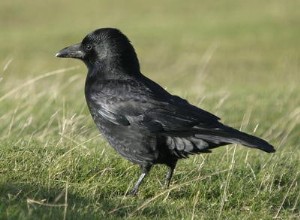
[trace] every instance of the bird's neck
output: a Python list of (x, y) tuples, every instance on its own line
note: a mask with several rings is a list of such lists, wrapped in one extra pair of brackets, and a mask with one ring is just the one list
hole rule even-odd
[(128, 56), (122, 56), (124, 57), (116, 56), (110, 56), (112, 57), (107, 57), (98, 61), (92, 65), (87, 64), (88, 70), (88, 77), (89, 77), (106, 80), (121, 79), (128, 79), (141, 74), (140, 71), (138, 60)]

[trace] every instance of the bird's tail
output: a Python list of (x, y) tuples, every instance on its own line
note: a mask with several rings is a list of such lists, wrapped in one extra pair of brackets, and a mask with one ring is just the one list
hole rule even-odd
[(273, 146), (266, 141), (260, 138), (245, 133), (237, 130), (233, 128), (223, 125), (222, 128), (213, 131), (213, 132), (209, 131), (205, 132), (206, 131), (200, 131), (202, 132), (194, 135), (198, 138), (203, 138), (203, 139), (217, 144), (218, 143), (222, 143), (227, 144), (232, 143), (239, 144), (252, 148), (256, 148), (266, 152), (271, 153), (275, 152), (275, 150)]

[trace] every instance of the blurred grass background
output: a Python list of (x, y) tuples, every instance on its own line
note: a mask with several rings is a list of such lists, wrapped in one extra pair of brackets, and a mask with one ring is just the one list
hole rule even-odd
[[(239, 0), (217, 1), (192, 1), (166, 0), (157, 2), (92, 0), (87, 2), (66, 0), (25, 1), (14, 0), (0, 2), (0, 168), (0, 219), (111, 219), (122, 218), (145, 219), (151, 218), (180, 219), (267, 219), (275, 218), (296, 219), (300, 217), (300, 191), (299, 187), (300, 153), (299, 149), (300, 119), (300, 51), (300, 1), (243, 1)], [(232, 146), (217, 149), (210, 155), (199, 155), (179, 162), (170, 191), (161, 189), (160, 184), (166, 170), (162, 167), (156, 167), (142, 187), (138, 198), (124, 198), (125, 191), (133, 185), (138, 175), (138, 168), (118, 156), (99, 135), (87, 111), (83, 91), (86, 67), (77, 61), (56, 59), (53, 55), (61, 48), (80, 41), (86, 34), (99, 27), (116, 27), (123, 31), (131, 40), (139, 56), (143, 73), (158, 82), (171, 92), (186, 98), (191, 102), (221, 117), (222, 121), (248, 132), (261, 136), (270, 141), (278, 150), (276, 154), (270, 155), (240, 147)]]

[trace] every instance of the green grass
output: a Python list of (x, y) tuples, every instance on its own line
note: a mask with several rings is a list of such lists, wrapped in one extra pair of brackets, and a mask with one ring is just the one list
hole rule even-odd
[[(221, 219), (300, 219), (300, 86), (300, 56), (299, 1), (239, 1), (235, 0), (223, 1), (166, 1), (142, 3), (138, 1), (100, 1), (92, 0), (87, 3), (76, 1), (26, 1), (0, 1), (0, 24), (1, 28), (0, 59), (0, 219)], [(54, 55), (59, 49), (79, 41), (87, 33), (96, 28), (108, 26), (119, 27), (132, 40), (140, 59), (143, 73), (163, 85), (168, 91), (186, 98), (192, 103), (220, 116), (224, 122), (242, 130), (265, 138), (276, 147), (277, 153), (269, 155), (260, 151), (233, 145), (217, 149), (211, 154), (196, 155), (180, 161), (169, 190), (161, 187), (166, 170), (165, 166), (155, 166), (136, 197), (126, 197), (125, 193), (132, 187), (139, 174), (139, 168), (123, 159), (102, 139), (93, 123), (86, 107), (83, 91), (86, 70), (83, 64), (73, 60), (56, 59)]]

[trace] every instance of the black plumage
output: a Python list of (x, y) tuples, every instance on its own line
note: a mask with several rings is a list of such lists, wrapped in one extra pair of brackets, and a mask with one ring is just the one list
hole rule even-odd
[(93, 119), (100, 131), (115, 150), (128, 160), (140, 165), (142, 173), (131, 193), (136, 194), (143, 179), (154, 164), (164, 164), (168, 166), (169, 170), (166, 177), (166, 185), (168, 186), (178, 159), (185, 158), (192, 154), (211, 152), (213, 148), (233, 143), (241, 144), (253, 148), (257, 148), (266, 152), (275, 152), (274, 147), (260, 138), (244, 133), (220, 123), (219, 117), (192, 105), (182, 98), (170, 94), (159, 85), (152, 81), (141, 73), (138, 59), (134, 49), (127, 37), (118, 30), (113, 28), (101, 28), (87, 35), (80, 43), (63, 49), (57, 53), (56, 57), (75, 58), (80, 59), (86, 64), (88, 71), (85, 87), (85, 93), (87, 104)]

